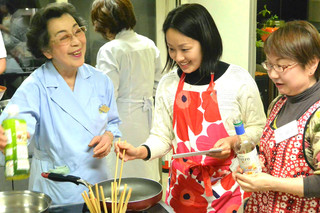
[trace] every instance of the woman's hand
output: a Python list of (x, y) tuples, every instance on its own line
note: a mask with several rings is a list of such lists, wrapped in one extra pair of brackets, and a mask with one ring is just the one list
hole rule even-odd
[(115, 147), (114, 151), (118, 154), (119, 152), (119, 156), (122, 160), (124, 151), (125, 150), (124, 160), (125, 162), (130, 160), (139, 159), (144, 159), (147, 157), (148, 153), (147, 148), (143, 146), (135, 147), (132, 145), (124, 141), (120, 141), (115, 143)]
[(215, 158), (221, 159), (225, 159), (229, 157), (231, 153), (233, 146), (234, 143), (237, 138), (232, 136), (233, 137), (228, 137), (218, 140), (212, 149), (222, 148), (222, 152), (218, 153), (211, 153), (206, 156), (209, 156)]
[(272, 175), (265, 173), (258, 173), (247, 175), (249, 174), (241, 174), (237, 169), (237, 172), (233, 173), (233, 176), (234, 178), (239, 184), (244, 191), (251, 192), (264, 191), (268, 191), (272, 190), (273, 184), (276, 180), (276, 177), (273, 177)]
[(235, 171), (232, 172), (232, 176), (235, 181), (237, 181), (236, 173), (237, 175), (238, 173), (241, 174), (243, 174), (243, 170), (239, 167), (241, 166), (238, 166)]
[(7, 138), (4, 133), (4, 128), (3, 130), (2, 126), (0, 126), (0, 150), (3, 154), (4, 152), (5, 147), (7, 144)]
[(100, 159), (106, 156), (110, 153), (112, 145), (113, 137), (112, 133), (110, 132), (105, 132), (103, 135), (99, 136), (95, 136), (91, 141), (88, 146), (90, 147), (94, 147), (93, 151), (94, 153), (93, 157)]

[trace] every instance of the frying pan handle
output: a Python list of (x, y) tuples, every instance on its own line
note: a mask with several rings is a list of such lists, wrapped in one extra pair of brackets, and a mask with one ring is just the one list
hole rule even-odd
[(68, 175), (64, 175), (56, 173), (47, 173), (43, 172), (42, 174), (41, 172), (42, 177), (55, 181), (64, 182), (71, 182), (77, 184), (78, 186), (81, 182), (78, 181), (82, 178), (76, 176)]

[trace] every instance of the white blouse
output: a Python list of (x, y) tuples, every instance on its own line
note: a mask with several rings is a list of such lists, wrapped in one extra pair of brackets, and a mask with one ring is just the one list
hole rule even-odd
[[(231, 136), (236, 135), (232, 121), (235, 114), (240, 114), (243, 121), (248, 138), (258, 143), (265, 125), (266, 119), (262, 102), (258, 88), (256, 83), (247, 70), (235, 65), (230, 65), (226, 71), (219, 79), (215, 81), (215, 89), (217, 92), (218, 103), (222, 120), (229, 135)], [(150, 148), (151, 154), (150, 160), (161, 157), (170, 151), (172, 145), (176, 148), (177, 142), (176, 144), (173, 126), (173, 108), (176, 91), (180, 79), (177, 73), (177, 70), (174, 70), (164, 76), (159, 83), (156, 95), (155, 106), (155, 112), (153, 124), (150, 135), (144, 144)], [(196, 86), (198, 85), (191, 85), (185, 82), (184, 85), (184, 90), (197, 91), (203, 91), (207, 89), (209, 85)]]

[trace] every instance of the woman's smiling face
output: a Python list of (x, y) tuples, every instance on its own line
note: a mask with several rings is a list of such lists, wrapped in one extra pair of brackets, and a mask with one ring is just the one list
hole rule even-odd
[(191, 38), (186, 36), (175, 29), (169, 28), (166, 33), (166, 40), (170, 57), (174, 60), (184, 73), (191, 73), (198, 69), (200, 67), (202, 60), (202, 54), (200, 42)]
[[(50, 39), (49, 42), (49, 48), (43, 51), (44, 55), (49, 59), (51, 59), (54, 65), (59, 72), (64, 72), (72, 70), (77, 70), (78, 67), (82, 66), (85, 60), (86, 44), (86, 39), (85, 35), (77, 37), (75, 35), (79, 30), (79, 26), (75, 20), (70, 14), (65, 14), (58, 18), (53, 18), (48, 21), (47, 26), (48, 31)], [(69, 43), (61, 44), (60, 42), (63, 37), (72, 35)]]

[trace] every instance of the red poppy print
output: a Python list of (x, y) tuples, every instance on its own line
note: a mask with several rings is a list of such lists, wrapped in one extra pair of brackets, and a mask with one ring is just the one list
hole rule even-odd
[[(197, 151), (195, 149), (191, 147), (192, 148), (188, 148), (184, 142), (181, 142), (177, 144), (177, 148), (176, 153), (186, 153), (193, 152)], [(193, 162), (197, 163), (201, 163), (202, 157), (201, 155), (196, 155), (198, 156), (192, 156), (183, 158), (186, 160), (191, 160)]]
[(222, 119), (221, 118), (219, 111), (219, 109), (217, 99), (216, 89), (212, 91), (207, 91), (202, 93), (202, 98), (203, 100), (202, 107), (205, 111), (204, 112), (204, 117), (206, 121), (210, 122), (214, 122)]
[(173, 167), (175, 171), (172, 171), (176, 173), (176, 171), (180, 171), (182, 173), (186, 175), (190, 174), (189, 168), (193, 165), (196, 164), (191, 161), (184, 158), (181, 158), (177, 159), (173, 159), (172, 162), (172, 167)]
[(222, 122), (218, 123), (213, 123), (208, 126), (207, 131), (207, 136), (203, 135), (202, 135), (198, 137), (196, 142), (197, 144), (197, 148), (200, 150), (207, 150), (212, 148), (219, 139), (228, 137), (229, 136)]
[(200, 134), (202, 130), (202, 127), (203, 115), (198, 109), (201, 104), (200, 94), (196, 92), (184, 91), (183, 90), (179, 92), (176, 95), (175, 107), (177, 107), (177, 110), (174, 110), (174, 112), (173, 127), (177, 130), (177, 134), (180, 140), (185, 141), (189, 141), (188, 132), (188, 128), (196, 135)]
[(230, 190), (235, 183), (235, 181), (232, 177), (232, 173), (230, 173), (230, 174), (226, 176), (222, 179), (221, 180), (221, 186), (226, 190)]
[(242, 202), (241, 197), (240, 187), (238, 187), (233, 193), (230, 191), (225, 192), (220, 198), (212, 202), (211, 206), (215, 209), (218, 210), (220, 210), (216, 212), (223, 213), (230, 213), (237, 212), (238, 209)]
[[(208, 150), (214, 147), (215, 144), (219, 139), (228, 137), (229, 136), (222, 122), (218, 123), (213, 123), (208, 126), (207, 131), (207, 136), (203, 135), (202, 135), (198, 137), (196, 142), (198, 150), (202, 151), (204, 150)], [(209, 157), (206, 157), (204, 161), (206, 165), (213, 164), (216, 166), (220, 164), (225, 164), (226, 160), (224, 159), (217, 159)], [(232, 158), (232, 155), (229, 157)]]
[(189, 176), (187, 177), (182, 176), (184, 175), (179, 175), (178, 180), (178, 184), (174, 185), (174, 187), (172, 190), (172, 198), (170, 201), (170, 205), (174, 210), (175, 212), (192, 213), (196, 212), (199, 213), (206, 213), (208, 204), (207, 200), (203, 197), (204, 189), (198, 182)]
[(252, 192), (248, 192), (244, 191), (243, 194), (243, 200), (251, 196), (252, 194)]

